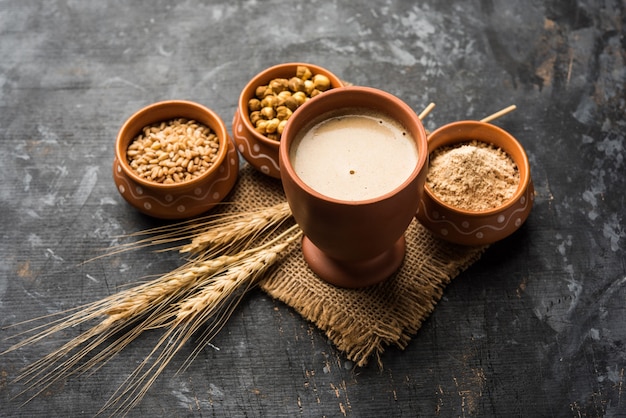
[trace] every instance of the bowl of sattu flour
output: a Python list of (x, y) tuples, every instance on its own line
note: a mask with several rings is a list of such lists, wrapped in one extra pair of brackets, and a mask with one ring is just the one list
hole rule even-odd
[(534, 192), (529, 163), (525, 150), (515, 137), (506, 131), (492, 124), (478, 121), (458, 121), (441, 127), (430, 134), (428, 141), (430, 162), (424, 192), (416, 216), (418, 220), (436, 236), (450, 242), (463, 245), (481, 245), (490, 244), (511, 235), (525, 222), (532, 208), (534, 197)]

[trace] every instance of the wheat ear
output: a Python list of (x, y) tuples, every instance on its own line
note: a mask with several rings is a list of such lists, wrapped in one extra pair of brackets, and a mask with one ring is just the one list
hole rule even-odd
[(176, 354), (201, 327), (206, 327), (192, 353), (185, 361), (182, 369), (188, 366), (199, 353), (217, 334), (225, 324), (243, 296), (274, 266), (284, 253), (286, 248), (301, 236), (301, 231), (296, 224), (264, 245), (245, 251), (246, 256), (226, 266), (220, 271), (198, 284), (188, 296), (170, 307), (167, 313), (163, 312), (163, 316), (171, 319), (164, 326), (166, 331), (146, 358), (133, 372), (106, 403), (101, 410), (114, 409), (114, 413), (124, 413), (136, 406)]
[[(192, 231), (196, 241), (183, 250), (196, 256), (180, 267), (158, 278), (119, 292), (97, 301), (63, 312), (39, 318), (62, 317), (13, 336), (29, 336), (5, 350), (2, 355), (42, 340), (56, 333), (97, 320), (96, 324), (52, 352), (25, 368), (15, 380), (28, 385), (19, 395), (35, 392), (26, 402), (40, 394), (56, 382), (71, 376), (96, 371), (148, 329), (161, 328), (166, 330), (167, 339), (174, 337), (183, 344), (196, 332), (204, 320), (210, 323), (200, 337), (201, 343), (185, 364), (189, 363), (223, 326), (243, 295), (275, 264), (281, 252), (302, 233), (296, 224), (265, 244), (249, 249), (253, 241), (263, 242), (290, 218), (291, 213), (286, 203), (250, 213), (241, 213), (210, 217), (199, 225), (185, 223), (152, 231), (161, 235), (138, 242), (136, 248), (176, 241)], [(115, 401), (108, 401), (109, 406), (119, 402), (121, 407), (138, 402), (171, 358), (180, 347), (170, 345), (165, 336), (154, 349), (163, 351), (145, 377), (141, 375), (150, 357), (127, 380), (128, 384), (121, 386)], [(214, 296), (222, 294), (217, 300), (204, 300), (206, 307), (201, 309), (200, 295), (211, 290)], [(180, 323), (182, 318), (192, 318), (193, 324)], [(122, 401), (125, 395), (133, 396)], [(120, 251), (125, 251), (133, 247), (129, 246)]]
[(189, 252), (197, 253), (204, 251), (216, 252), (226, 248), (235, 248), (240, 244), (247, 244), (256, 240), (260, 234), (271, 231), (273, 229), (277, 228), (292, 216), (288, 203), (281, 203), (274, 206), (270, 207), (254, 212), (245, 213), (238, 216), (233, 216), (226, 220), (222, 220), (219, 228), (215, 228), (214, 225), (205, 225), (192, 239), (190, 244), (184, 246), (179, 250), (184, 253)]
[[(162, 246), (161, 251), (179, 250), (184, 253), (197, 253), (210, 249), (212, 257), (226, 249), (232, 253), (245, 249), (246, 245), (257, 239), (261, 234), (273, 231), (291, 217), (291, 212), (287, 203), (283, 202), (272, 206), (263, 208), (256, 211), (236, 212), (221, 214), (209, 215), (205, 217), (149, 229), (122, 236), (115, 238), (141, 238), (133, 242), (116, 245), (108, 249), (102, 254), (86, 261), (85, 263), (113, 255), (142, 248)], [(179, 245), (174, 244), (183, 240), (192, 243)]]
[[(194, 286), (230, 265), (248, 256), (246, 251), (231, 256), (225, 255), (212, 259), (195, 260), (165, 275), (154, 280), (117, 293), (93, 304), (85, 306), (82, 310), (71, 315), (63, 321), (58, 321), (52, 326), (18, 343), (6, 350), (4, 354), (41, 340), (65, 329), (77, 326), (97, 318), (103, 318), (100, 322), (27, 367), (16, 377), (15, 382), (23, 382), (27, 387), (21, 394), (31, 391), (36, 392), (27, 402), (59, 380), (88, 371), (92, 372), (103, 365), (136, 338), (145, 330), (162, 326), (169, 316), (162, 313), (187, 294)], [(98, 348), (101, 349), (86, 363), (80, 364), (84, 358)]]

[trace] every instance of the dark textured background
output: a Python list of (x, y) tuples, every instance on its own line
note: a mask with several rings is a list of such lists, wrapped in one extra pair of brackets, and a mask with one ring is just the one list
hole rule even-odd
[[(137, 213), (119, 197), (111, 178), (114, 138), (124, 119), (144, 105), (164, 99), (189, 99), (212, 107), (230, 126), (238, 96), (250, 77), (272, 64), (301, 60), (325, 66), (345, 80), (386, 90), (400, 97), (419, 112), (432, 100), (438, 105), (424, 123), (429, 130), (458, 119), (479, 119), (512, 103), (519, 109), (494, 123), (515, 135), (527, 149), (537, 193), (534, 210), (522, 230), (490, 248), (483, 258), (449, 285), (439, 306), (404, 351), (392, 348), (383, 355), (384, 367), (355, 368), (312, 326), (286, 306), (257, 291), (247, 297), (224, 329), (187, 372), (175, 375), (176, 367), (169, 368), (130, 416), (305, 416), (437, 416), (626, 417), (625, 369), (626, 365), (625, 165), (626, 105), (625, 1), (621, 0), (574, 1), (448, 0), (367, 2), (357, 1), (70, 1), (0, 0), (0, 235), (0, 323), (2, 327), (99, 299), (148, 274), (167, 272), (180, 263), (177, 255), (140, 251), (82, 264), (119, 240), (115, 237), (161, 224)], [(0, 416), (93, 416), (159, 337), (148, 334), (96, 374), (56, 385), (19, 410), (23, 398), (12, 399), (24, 387), (10, 383), (20, 370), (75, 334), (66, 333), (0, 358)], [(11, 344), (5, 338), (29, 326), (0, 329), (0, 352)]]

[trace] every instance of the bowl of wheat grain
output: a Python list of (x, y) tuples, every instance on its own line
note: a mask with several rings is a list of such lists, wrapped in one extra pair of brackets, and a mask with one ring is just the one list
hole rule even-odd
[(239, 164), (238, 154), (222, 120), (215, 112), (198, 103), (180, 100), (170, 100), (152, 104), (139, 110), (127, 119), (118, 132), (115, 145), (115, 156), (113, 164), (113, 178), (119, 192), (128, 203), (141, 212), (157, 218), (168, 219), (183, 219), (192, 217), (210, 210), (227, 196), (237, 180)]

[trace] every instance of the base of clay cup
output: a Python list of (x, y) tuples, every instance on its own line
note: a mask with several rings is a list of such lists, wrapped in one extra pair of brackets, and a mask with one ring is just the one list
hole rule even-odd
[(305, 236), (302, 241), (302, 251), (304, 258), (311, 270), (323, 280), (338, 287), (355, 289), (371, 286), (383, 282), (399, 269), (404, 259), (406, 248), (405, 239), (403, 235), (390, 249), (371, 259), (355, 261), (342, 261), (331, 258), (316, 246)]

